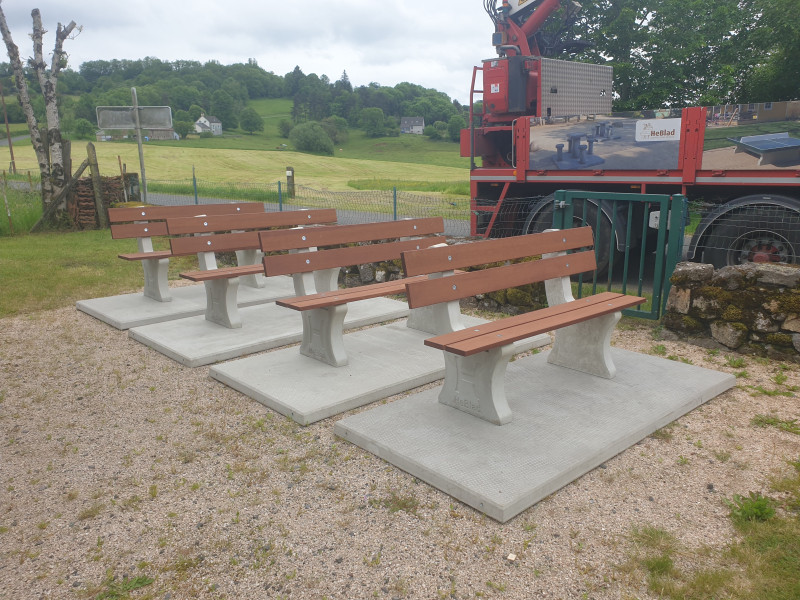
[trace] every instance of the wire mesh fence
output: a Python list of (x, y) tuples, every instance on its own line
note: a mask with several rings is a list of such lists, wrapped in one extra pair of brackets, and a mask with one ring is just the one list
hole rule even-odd
[(338, 191), (320, 190), (301, 185), (289, 186), (279, 183), (221, 183), (200, 181), (152, 181), (148, 182), (147, 202), (158, 205), (207, 204), (223, 201), (254, 201), (263, 202), (267, 211), (292, 210), (304, 208), (333, 208), (337, 210), (338, 221), (344, 224), (439, 216), (444, 217), (446, 234), (453, 237), (467, 237), (470, 233), (470, 211), (468, 198), (450, 198), (411, 193), (397, 190), (381, 191)]

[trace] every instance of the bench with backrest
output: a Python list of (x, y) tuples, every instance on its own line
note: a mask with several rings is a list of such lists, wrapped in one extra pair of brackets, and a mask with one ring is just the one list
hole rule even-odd
[(249, 202), (242, 203), (169, 206), (149, 206), (110, 208), (108, 212), (112, 235), (112, 239), (137, 239), (138, 252), (118, 255), (124, 260), (141, 261), (144, 273), (144, 296), (163, 303), (171, 300), (168, 284), (168, 271), (169, 259), (172, 255), (170, 250), (154, 250), (153, 238), (167, 235), (166, 219), (170, 218), (191, 217), (198, 215), (239, 214), (255, 214), (264, 213), (264, 206), (260, 203)]
[[(549, 307), (426, 339), (425, 345), (443, 350), (445, 358), (445, 380), (439, 396), (440, 402), (496, 424), (509, 423), (512, 417), (505, 395), (504, 375), (516, 341), (555, 330), (555, 341), (548, 357), (549, 363), (611, 379), (616, 372), (610, 354), (610, 339), (621, 310), (645, 302), (644, 298), (606, 292), (579, 299), (573, 299), (570, 276), (596, 269), (591, 227), (583, 227), (569, 230), (552, 230), (548, 232), (403, 253), (403, 263), (406, 276), (437, 272), (451, 276), (406, 280), (409, 306), (415, 308), (457, 301), (462, 298), (537, 282), (545, 282)], [(456, 269), (478, 265), (491, 265), (485, 269), (463, 273), (452, 273)], [(493, 264), (538, 256), (542, 258), (497, 266)]]
[(261, 248), (266, 253), (289, 250), (286, 254), (265, 255), (263, 263), (266, 275), (293, 275), (297, 297), (279, 300), (278, 305), (302, 312), (303, 333), (300, 353), (336, 367), (349, 363), (343, 341), (343, 326), (348, 303), (372, 298), (405, 293), (404, 280), (385, 281), (347, 289), (338, 289), (338, 273), (342, 267), (395, 260), (399, 259), (402, 252), (444, 243), (444, 226), (442, 217), (417, 219), (272, 232), (261, 233)]
[[(240, 283), (253, 287), (262, 287), (264, 283), (259, 234), (267, 230), (290, 227), (332, 224), (336, 222), (336, 209), (315, 209), (264, 213), (258, 214), (220, 215), (171, 219), (167, 219), (167, 232), (174, 237), (170, 239), (172, 257), (197, 254), (200, 270), (180, 274), (186, 279), (204, 282), (207, 300), (205, 316), (207, 320), (229, 328), (240, 328), (242, 324), (237, 303), (238, 287)], [(217, 253), (232, 252), (237, 256), (237, 266), (219, 269), (217, 261)]]

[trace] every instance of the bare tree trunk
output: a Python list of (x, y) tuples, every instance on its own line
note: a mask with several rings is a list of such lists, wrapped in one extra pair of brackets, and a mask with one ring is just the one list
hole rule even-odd
[(63, 44), (77, 27), (73, 20), (65, 27), (58, 23), (52, 60), (49, 70), (44, 60), (42, 39), (45, 32), (42, 25), (40, 12), (37, 8), (32, 11), (33, 27), (32, 35), (34, 55), (28, 62), (37, 75), (45, 102), (46, 135), (43, 136), (34, 113), (18, 47), (14, 43), (3, 12), (0, 6), (0, 32), (6, 46), (21, 106), (25, 115), (41, 175), (43, 209), (47, 209), (49, 204), (59, 196), (66, 183), (67, 175), (65, 171), (56, 86), (59, 73), (66, 64), (66, 54), (63, 49)]

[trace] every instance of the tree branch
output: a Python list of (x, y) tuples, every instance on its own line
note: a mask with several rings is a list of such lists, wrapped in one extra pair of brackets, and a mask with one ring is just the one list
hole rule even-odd
[[(63, 50), (63, 43), (77, 27), (75, 21), (71, 21), (66, 27), (62, 27), (61, 23), (58, 23), (56, 38), (52, 60), (50, 73), (51, 77), (55, 77), (66, 64), (66, 60), (63, 58), (67, 55)], [(78, 27), (79, 33), (82, 29)]]

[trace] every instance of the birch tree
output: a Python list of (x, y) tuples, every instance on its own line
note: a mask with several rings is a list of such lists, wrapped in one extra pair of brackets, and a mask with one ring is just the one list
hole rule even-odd
[[(39, 9), (33, 9), (31, 15), (33, 24), (31, 37), (33, 44), (33, 56), (27, 60), (27, 64), (38, 79), (45, 106), (45, 123), (41, 124), (37, 121), (33, 108), (23, 65), (18, 47), (13, 41), (0, 0), (0, 32), (6, 47), (20, 104), (26, 117), (32, 143), (40, 169), (43, 209), (47, 208), (59, 195), (65, 186), (69, 175), (66, 171), (56, 89), (59, 74), (67, 63), (67, 53), (62, 49), (65, 41), (82, 30), (73, 20), (65, 26), (58, 22), (53, 53), (48, 66), (43, 51), (43, 38), (45, 33)], [(45, 135), (41, 135), (43, 126)]]

